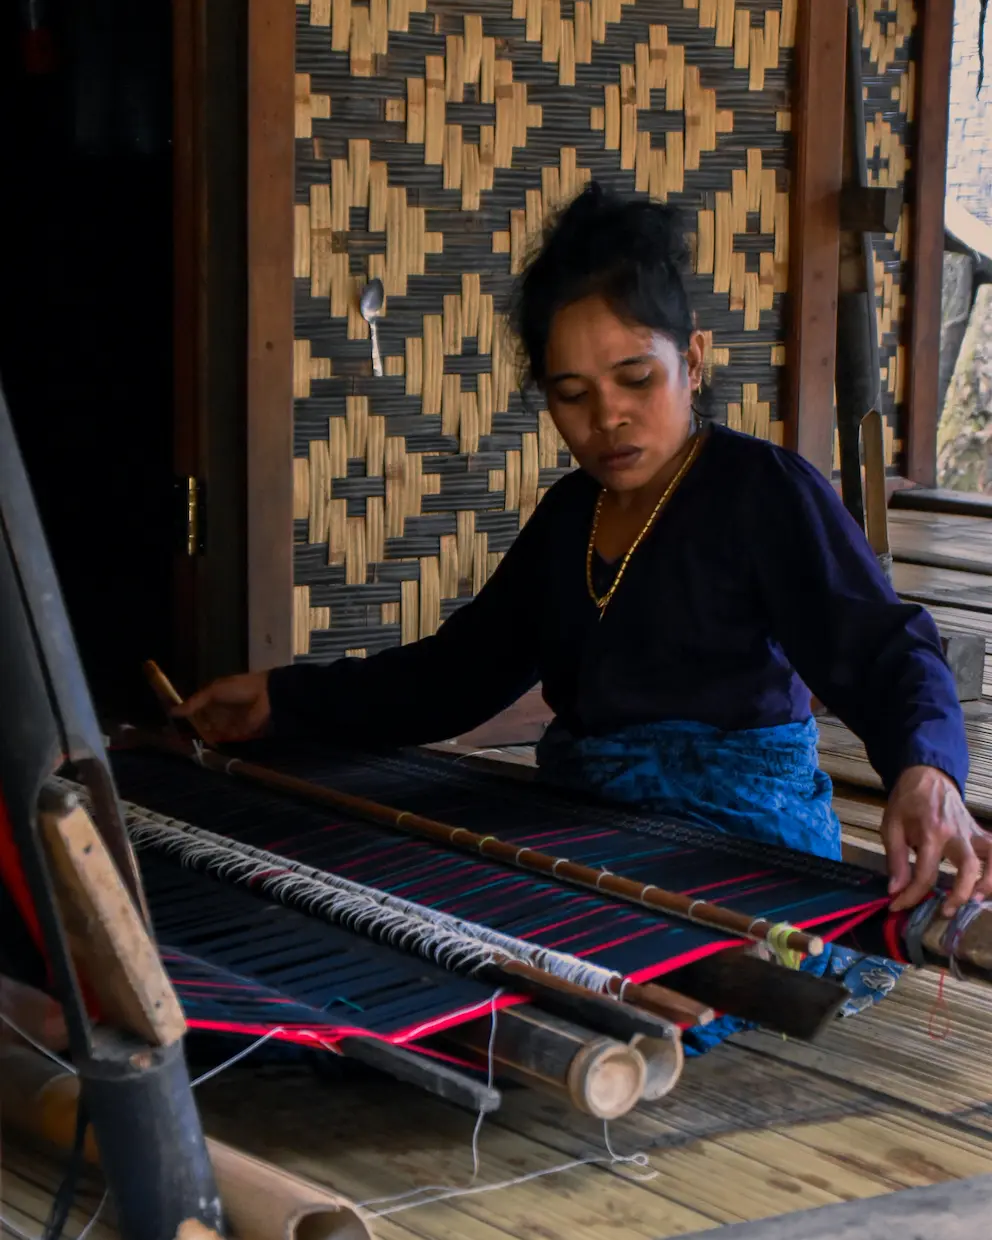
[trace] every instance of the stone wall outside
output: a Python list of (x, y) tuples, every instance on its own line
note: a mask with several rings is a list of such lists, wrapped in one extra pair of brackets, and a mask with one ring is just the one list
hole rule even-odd
[(981, 95), (976, 97), (979, 67), (978, 46), (979, 0), (956, 0), (950, 102), (947, 191), (974, 215), (992, 226), (992, 4), (986, 19), (986, 73)]

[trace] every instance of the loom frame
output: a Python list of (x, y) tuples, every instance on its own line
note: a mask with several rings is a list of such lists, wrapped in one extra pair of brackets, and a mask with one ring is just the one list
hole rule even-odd
[(147, 912), (98, 725), (3, 394), (0, 389), (0, 684), (0, 787), (15, 854), (20, 864), (63, 1011), (84, 1101), (100, 1147), (109, 1190), (117, 1206), (122, 1240), (171, 1240), (184, 1220), (193, 1219), (213, 1229), (220, 1225), (220, 1204), (191, 1088), (181, 1040), (155, 1048), (108, 1026), (99, 1027), (89, 1014), (40, 826), (42, 814), (59, 809), (45, 783), (66, 760), (75, 764), (94, 801), (98, 827), (129, 894), (147, 925)]

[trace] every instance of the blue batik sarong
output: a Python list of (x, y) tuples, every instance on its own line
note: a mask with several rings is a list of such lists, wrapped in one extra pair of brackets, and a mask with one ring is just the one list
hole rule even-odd
[[(841, 828), (832, 808), (832, 781), (818, 766), (818, 729), (813, 718), (805, 722), (728, 732), (693, 721), (670, 721), (634, 726), (604, 737), (575, 737), (553, 722), (536, 748), (541, 778), (558, 787), (765, 844), (777, 845), (835, 860), (841, 859)], [(829, 945), (823, 956), (805, 958), (802, 969), (842, 981), (852, 993), (841, 1014), (850, 1015), (876, 1001), (893, 988), (902, 970), (896, 963)], [(687, 1054), (697, 1054), (754, 1025), (727, 1015), (706, 1026), (686, 1030), (683, 1037)]]

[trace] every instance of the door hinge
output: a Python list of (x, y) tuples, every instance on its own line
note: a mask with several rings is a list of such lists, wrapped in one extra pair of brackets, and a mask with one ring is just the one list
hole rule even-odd
[(185, 476), (177, 479), (175, 483), (177, 515), (177, 540), (180, 548), (189, 558), (203, 554), (205, 547), (206, 519), (206, 507), (205, 484), (194, 476)]

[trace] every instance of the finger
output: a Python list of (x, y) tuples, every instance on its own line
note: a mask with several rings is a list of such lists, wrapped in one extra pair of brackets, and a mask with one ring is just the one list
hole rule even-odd
[(932, 890), (937, 881), (943, 849), (941, 838), (928, 835), (918, 848), (912, 881), (892, 903), (892, 911), (901, 911), (919, 904)]
[(981, 875), (981, 863), (969, 841), (964, 838), (952, 841), (947, 851), (949, 858), (956, 864), (957, 872), (953, 886), (942, 907), (942, 917), (952, 917), (964, 903), (968, 902)]
[(912, 876), (909, 850), (902, 825), (898, 819), (894, 819), (887, 827), (883, 824), (882, 836), (887, 858), (888, 871), (890, 875), (889, 894), (895, 896), (904, 890), (910, 883)]
[(982, 875), (975, 887), (972, 899), (985, 900), (992, 898), (992, 837), (984, 831), (978, 836), (972, 842), (980, 862), (984, 867)]

